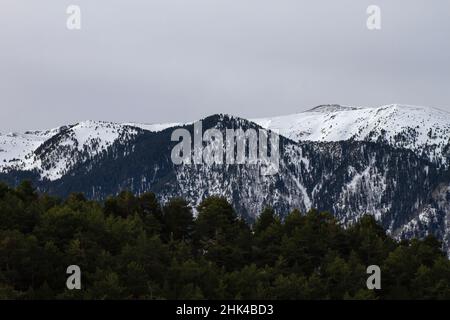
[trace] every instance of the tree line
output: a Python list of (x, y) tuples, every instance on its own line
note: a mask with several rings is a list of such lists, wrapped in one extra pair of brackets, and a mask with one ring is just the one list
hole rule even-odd
[[(153, 193), (146, 193), (138, 196), (126, 191), (100, 202), (87, 200), (83, 194), (74, 193), (64, 199), (38, 193), (26, 180), (15, 189), (0, 183), (0, 299), (450, 299), (450, 263), (443, 251), (441, 243), (431, 236), (424, 239), (396, 241), (388, 235), (372, 216), (366, 215), (349, 228), (343, 228), (330, 213), (313, 210), (305, 213), (294, 210), (281, 219), (271, 208), (265, 208), (252, 226), (241, 219), (225, 198), (208, 197), (197, 206), (195, 215), (187, 202), (180, 198), (175, 198), (162, 205)], [(75, 264), (81, 268), (81, 290), (69, 290), (66, 286), (66, 268)], [(366, 267), (377, 264), (381, 270), (381, 290), (368, 290)]]

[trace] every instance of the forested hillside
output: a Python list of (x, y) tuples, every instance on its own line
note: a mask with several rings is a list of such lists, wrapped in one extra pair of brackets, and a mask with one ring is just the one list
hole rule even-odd
[[(14, 189), (0, 183), (0, 299), (282, 299), (450, 299), (450, 262), (441, 250), (441, 243), (431, 237), (398, 242), (389, 237), (371, 216), (367, 215), (348, 228), (342, 228), (331, 214), (314, 210), (307, 212), (291, 211), (282, 222), (270, 208), (264, 209), (252, 227), (244, 222), (224, 198), (212, 197), (205, 199), (196, 209), (196, 217), (186, 201), (177, 197), (161, 206), (153, 193), (146, 193), (136, 197), (131, 192), (123, 192), (102, 202), (88, 201), (83, 194), (72, 194), (65, 199), (37, 193), (29, 182), (24, 182)], [(66, 267), (77, 264), (81, 269), (81, 290), (67, 290), (66, 285)], [(381, 290), (368, 290), (366, 268), (370, 265), (379, 265), (381, 269)]]
[[(185, 129), (194, 137), (194, 124), (158, 126), (134, 126), (97, 121), (82, 122), (55, 130), (0, 137), (0, 180), (15, 188), (22, 180), (30, 180), (39, 191), (66, 199), (71, 193), (83, 193), (88, 200), (104, 201), (109, 195), (117, 195), (124, 189), (136, 194), (154, 192), (159, 201), (164, 203), (175, 197), (181, 197), (194, 207), (210, 196), (225, 197), (241, 218), (252, 224), (267, 205), (284, 219), (289, 212), (297, 208), (304, 213), (313, 208), (331, 213), (339, 223), (349, 226), (367, 214), (373, 215), (387, 233), (398, 239), (423, 238), (430, 234), (443, 242), (445, 251), (450, 255), (450, 183), (449, 149), (450, 115), (445, 116), (440, 112), (424, 109), (388, 107), (384, 108), (347, 110), (336, 106), (323, 106), (293, 117), (259, 120), (262, 126), (283, 131), (289, 138), (279, 135), (279, 156), (276, 175), (261, 174), (268, 168), (260, 158), (256, 164), (175, 164), (172, 160), (172, 151), (180, 142), (171, 140), (174, 130)], [(210, 129), (219, 130), (225, 140), (227, 130), (263, 130), (257, 123), (241, 118), (223, 114), (216, 114), (200, 120), (205, 134)], [(314, 128), (323, 120), (328, 125), (323, 136), (317, 136), (312, 140), (303, 140), (298, 137)], [(345, 122), (347, 118), (356, 121)], [(204, 148), (209, 142), (203, 141)]]

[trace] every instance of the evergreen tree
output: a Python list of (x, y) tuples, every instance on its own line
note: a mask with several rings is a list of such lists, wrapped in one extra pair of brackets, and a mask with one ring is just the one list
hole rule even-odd
[(174, 198), (169, 201), (163, 208), (164, 236), (166, 240), (172, 239), (175, 240), (188, 240), (191, 238), (194, 224), (192, 210), (188, 203), (184, 200), (180, 198)]
[[(450, 299), (450, 263), (442, 249), (442, 244), (433, 237), (398, 241), (389, 236), (372, 216), (367, 215), (348, 228), (343, 228), (330, 213), (311, 210), (305, 215), (294, 209), (283, 221), (268, 207), (260, 214), (252, 228), (237, 215), (226, 199), (218, 197), (206, 198), (197, 208), (198, 216), (194, 218), (188, 203), (180, 198), (171, 199), (161, 208), (155, 194), (147, 193), (137, 197), (128, 191), (111, 197), (104, 204), (88, 200), (83, 194), (75, 193), (63, 200), (39, 193), (26, 181), (14, 189), (0, 183), (0, 299), (335, 299)], [(66, 290), (66, 268), (70, 265), (79, 265), (82, 271), (82, 290)], [(373, 264), (380, 266), (382, 274), (382, 290), (367, 290), (367, 266)]]

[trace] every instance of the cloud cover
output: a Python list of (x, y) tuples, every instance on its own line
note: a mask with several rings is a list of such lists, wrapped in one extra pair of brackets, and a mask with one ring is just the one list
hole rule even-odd
[[(0, 0), (0, 132), (54, 127), (87, 119), (123, 122), (144, 122), (149, 123), (187, 121), (218, 112), (228, 113), (251, 118), (299, 112), (319, 104), (330, 103), (371, 106), (394, 103), (434, 106), (450, 111), (450, 63), (447, 55), (450, 50), (450, 2), (446, 0), (426, 1), (377, 0), (373, 1), (335, 0), (302, 1), (296, 0), (45, 0)], [(70, 4), (80, 5), (82, 12), (82, 28), (79, 32), (66, 30), (66, 9)], [(366, 27), (366, 8), (371, 4), (380, 5), (382, 13), (382, 30), (370, 32)]]

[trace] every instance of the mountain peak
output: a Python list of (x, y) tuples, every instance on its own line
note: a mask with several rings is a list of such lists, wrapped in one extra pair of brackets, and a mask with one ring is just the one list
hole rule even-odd
[(304, 111), (305, 112), (317, 112), (326, 113), (342, 111), (348, 111), (362, 109), (359, 107), (348, 106), (344, 106), (337, 104), (323, 104), (325, 105), (320, 105), (308, 110)]
[(448, 111), (435, 107), (424, 106), (412, 105), (395, 103), (394, 104), (390, 104), (381, 106), (379, 107), (374, 107), (377, 109), (393, 109), (402, 110), (406, 112), (408, 111), (423, 112), (441, 113), (450, 115)]
[(296, 141), (321, 141), (326, 142), (352, 140), (377, 142), (382, 141), (392, 146), (412, 150), (419, 155), (428, 154), (431, 161), (445, 162), (444, 154), (450, 138), (450, 113), (437, 108), (433, 108), (396, 104), (392, 104), (376, 107), (352, 107), (334, 104), (318, 106), (312, 109), (297, 114), (268, 118), (252, 120), (266, 129), (276, 129), (282, 135)]
[(300, 113), (316, 112), (325, 113), (329, 113), (345, 111), (366, 110), (399, 110), (406, 111), (410, 110), (412, 111), (437, 112), (441, 112), (448, 113), (447, 111), (434, 107), (430, 107), (414, 105), (403, 104), (397, 103), (391, 103), (393, 104), (388, 104), (380, 106), (363, 107), (355, 106), (346, 106), (338, 104), (325, 104), (317, 106)]

